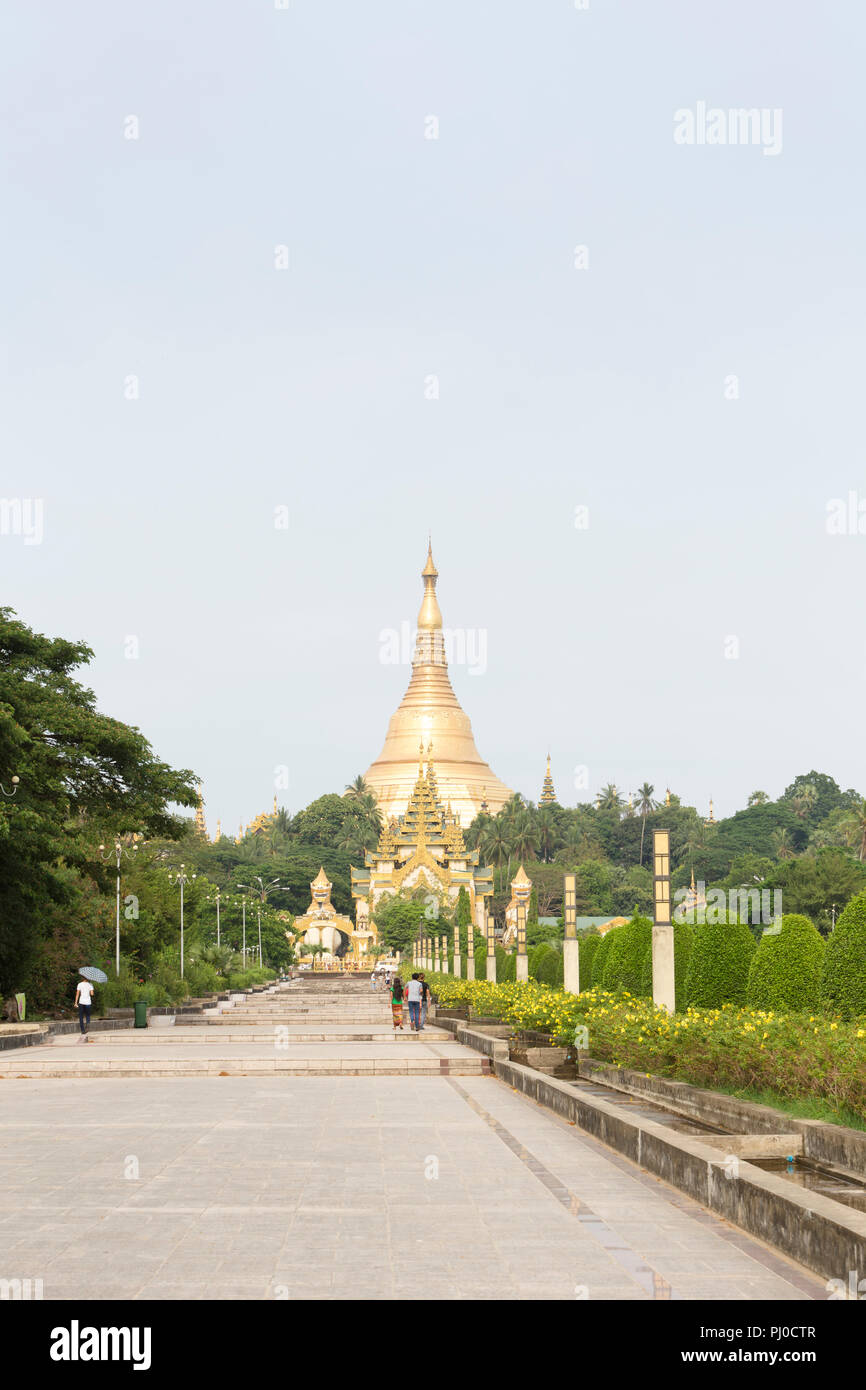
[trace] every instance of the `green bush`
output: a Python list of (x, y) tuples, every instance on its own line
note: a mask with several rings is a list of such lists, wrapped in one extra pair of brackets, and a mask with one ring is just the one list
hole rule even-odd
[(561, 988), (564, 982), (564, 960), (563, 953), (552, 946), (548, 946), (547, 951), (539, 967), (538, 979), (540, 983), (549, 985), (554, 988)]
[(592, 965), (592, 987), (602, 987), (604, 974), (609, 953), (616, 938), (616, 934), (621, 931), (623, 927), (614, 927), (601, 937), (600, 944), (595, 953)]
[(821, 976), (825, 947), (823, 940), (808, 917), (796, 914), (785, 914), (781, 920), (781, 931), (776, 935), (763, 935), (752, 958), (748, 979), (746, 1000), (750, 1006), (764, 1010), (796, 1012), (819, 1008)]
[(685, 1001), (688, 1006), (711, 1009), (719, 1008), (726, 1003), (744, 1005), (750, 964), (757, 944), (747, 924), (735, 922), (700, 923), (694, 928), (695, 936), (685, 982)]
[(579, 976), (581, 993), (592, 987), (593, 962), (596, 952), (601, 944), (602, 938), (599, 934), (594, 933), (579, 940)]
[(827, 941), (824, 955), (820, 991), (821, 1004), (825, 1011), (846, 1021), (866, 1015), (866, 891), (851, 899), (838, 919), (834, 929)]
[[(686, 980), (694, 939), (694, 930), (688, 922), (675, 922), (673, 923), (674, 939), (675, 977), (675, 1006), (677, 1013), (686, 1009)], [(651, 942), (644, 957), (642, 973), (641, 995), (651, 1000), (653, 995), (652, 980), (652, 947)]]
[(552, 949), (547, 943), (543, 943), (534, 947), (528, 954), (528, 973), (530, 978), (540, 981), (541, 977), (539, 973), (543, 963)]
[(497, 982), (512, 982), (516, 980), (516, 952), (503, 952), (504, 959), (500, 969), (499, 964), (497, 968)]
[(624, 989), (638, 997), (641, 992), (641, 981), (644, 957), (652, 938), (652, 923), (650, 919), (636, 914), (629, 922), (608, 934), (617, 936), (609, 949), (604, 969), (603, 987), (608, 990)]
[(224, 985), (224, 979), (212, 964), (206, 961), (197, 960), (189, 964), (186, 970), (186, 984), (191, 996), (197, 997), (220, 992)]

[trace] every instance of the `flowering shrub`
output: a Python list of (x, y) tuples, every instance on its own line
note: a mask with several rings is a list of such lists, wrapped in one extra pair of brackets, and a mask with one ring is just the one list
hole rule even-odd
[(467, 1003), (474, 1013), (498, 1017), (518, 1029), (548, 1032), (557, 1045), (572, 1044), (577, 1026), (588, 1028), (588, 1052), (593, 1058), (698, 1085), (733, 1090), (771, 1090), (786, 1098), (821, 1097), (837, 1111), (847, 1108), (866, 1120), (866, 1019), (846, 1023), (804, 1013), (780, 1013), (727, 1005), (713, 1009), (689, 1008), (685, 1013), (669, 1014), (623, 991), (615, 994), (595, 988), (575, 996), (534, 982), (496, 984), (433, 976), (429, 979), (439, 1003), (446, 1007)]

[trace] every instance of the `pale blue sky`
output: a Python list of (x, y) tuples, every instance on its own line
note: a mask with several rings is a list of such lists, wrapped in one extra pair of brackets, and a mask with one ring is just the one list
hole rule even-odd
[[(674, 1), (500, 3), (267, 3), (11, 3), (2, 27), (6, 175), (3, 496), (44, 499), (44, 543), (0, 535), (3, 598), (37, 629), (87, 640), (97, 652), (89, 677), (105, 710), (140, 726), (162, 756), (203, 776), (209, 822), (231, 829), (271, 803), (275, 766), (289, 766), (289, 809), (342, 786), (376, 757), (410, 672), (380, 662), (380, 632), (416, 617), (428, 527), (432, 532), (445, 625), (487, 631), (488, 670), (452, 672), (482, 754), (505, 782), (536, 798), (549, 745), (560, 800), (574, 803), (573, 768), (589, 767), (590, 792), (611, 779), (627, 792), (644, 780), (727, 814), (759, 786), (776, 796), (796, 773), (816, 767), (865, 790), (863, 576), (866, 536), (827, 536), (826, 502), (853, 489), (866, 498), (862, 416), (864, 289), (862, 6), (745, 0), (714, 7)], [(759, 147), (680, 147), (673, 142), (674, 111), (697, 105), (783, 108), (783, 153), (766, 158)], [(574, 245), (589, 246), (589, 269), (573, 269)], [(290, 269), (274, 269), (275, 245), (289, 245)], [(290, 506), (289, 530), (274, 529), (274, 507)], [(140, 400), (123, 398), (127, 375), (139, 377)], [(424, 399), (427, 375), (439, 376), (440, 399)], [(589, 530), (574, 529), (576, 506), (589, 506)], [(739, 400), (724, 399), (727, 375), (739, 377)], [(128, 115), (140, 120), (140, 139), (123, 138)], [(428, 115), (439, 118), (439, 140), (423, 138)], [(726, 637), (739, 638), (740, 659), (725, 660)], [(123, 656), (128, 635), (141, 644), (137, 661)]]

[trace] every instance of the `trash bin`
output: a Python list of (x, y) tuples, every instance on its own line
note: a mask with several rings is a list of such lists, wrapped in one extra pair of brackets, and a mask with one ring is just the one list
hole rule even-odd
[(139, 1000), (134, 1002), (134, 1028), (143, 1028), (147, 1027), (147, 1003), (143, 1000)]

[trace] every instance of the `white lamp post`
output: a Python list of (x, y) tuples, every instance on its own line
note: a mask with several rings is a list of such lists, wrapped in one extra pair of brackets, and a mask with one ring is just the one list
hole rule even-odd
[[(137, 851), (139, 838), (136, 833), (132, 838), (131, 844), (124, 845), (120, 837), (116, 836), (113, 847), (116, 863), (116, 974), (119, 978), (120, 960), (120, 934), (121, 862), (123, 854)], [(102, 843), (99, 847), (100, 856), (104, 857), (107, 847)]]
[(196, 879), (197, 874), (188, 875), (185, 870), (185, 865), (181, 863), (179, 871), (169, 875), (169, 882), (180, 886), (180, 968), (181, 978), (184, 979), (184, 888), (186, 884)]

